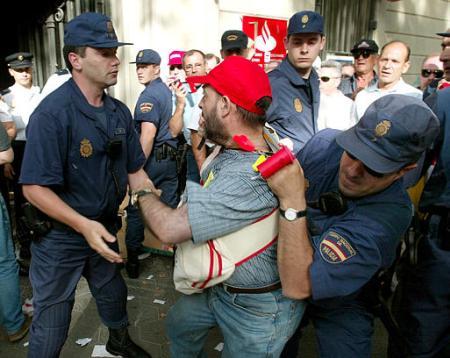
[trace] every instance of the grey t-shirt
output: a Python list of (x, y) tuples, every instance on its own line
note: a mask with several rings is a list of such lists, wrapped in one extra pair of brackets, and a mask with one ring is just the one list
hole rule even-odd
[[(270, 190), (265, 180), (258, 176), (251, 167), (260, 155), (256, 153), (227, 149), (218, 155), (202, 174), (203, 186), (190, 181), (187, 182), (187, 200), (189, 221), (191, 226), (194, 242), (202, 242), (234, 232), (254, 222), (265, 215), (269, 214), (272, 210), (278, 206), (278, 200)], [(233, 286), (250, 288), (266, 286), (279, 280), (276, 257), (276, 243), (258, 255), (238, 267), (227, 283)]]

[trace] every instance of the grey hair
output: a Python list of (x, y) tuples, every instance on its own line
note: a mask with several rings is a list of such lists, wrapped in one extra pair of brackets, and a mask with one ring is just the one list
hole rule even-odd
[(321, 68), (334, 68), (341, 76), (341, 72), (342, 66), (340, 62), (333, 60), (326, 60), (321, 63)]

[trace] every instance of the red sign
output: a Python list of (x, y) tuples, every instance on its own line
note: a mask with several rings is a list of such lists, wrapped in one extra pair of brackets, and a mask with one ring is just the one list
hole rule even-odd
[(242, 22), (243, 30), (254, 42), (253, 46), (256, 51), (251, 61), (261, 64), (266, 64), (272, 61), (280, 61), (285, 57), (286, 51), (283, 41), (287, 33), (287, 20), (283, 20), (259, 17), (243, 16)]

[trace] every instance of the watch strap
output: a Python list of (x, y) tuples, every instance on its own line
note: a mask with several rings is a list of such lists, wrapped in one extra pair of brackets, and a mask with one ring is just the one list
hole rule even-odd
[(134, 190), (131, 194), (131, 205), (135, 206), (137, 204), (139, 197), (146, 195), (153, 194), (154, 194), (153, 190), (150, 188), (144, 188), (146, 189), (142, 189), (135, 191)]
[[(289, 208), (285, 210), (284, 210), (280, 208), (279, 210), (282, 217), (289, 221), (293, 221), (306, 216), (307, 214), (307, 209), (302, 210), (298, 211), (294, 209)], [(286, 216), (286, 211), (288, 210), (290, 209), (296, 212), (296, 218), (295, 218), (292, 220), (288, 219)]]

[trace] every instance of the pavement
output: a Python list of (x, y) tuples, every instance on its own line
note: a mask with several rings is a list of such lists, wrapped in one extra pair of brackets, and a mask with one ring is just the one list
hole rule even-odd
[[(130, 322), (129, 330), (131, 337), (154, 357), (169, 357), (169, 348), (164, 327), (164, 320), (170, 307), (181, 294), (175, 291), (172, 280), (173, 257), (152, 252), (150, 257), (141, 262), (141, 276), (137, 279), (129, 279), (124, 269), (122, 272), (128, 287), (128, 311)], [(105, 345), (108, 337), (108, 330), (100, 321), (96, 308), (95, 302), (90, 293), (86, 280), (82, 278), (77, 287), (76, 296), (69, 335), (61, 354), (61, 358), (91, 358), (95, 345)], [(14, 344), (5, 341), (4, 333), (0, 333), (0, 358), (26, 358), (28, 348), (27, 344), (29, 336)], [(387, 339), (386, 331), (380, 322), (376, 319), (372, 358), (385, 358)], [(313, 358), (318, 357), (315, 345), (313, 328), (308, 325), (301, 342), (301, 347), (298, 357), (307, 358)], [(223, 342), (219, 329), (213, 329), (209, 334), (206, 346), (207, 357), (220, 357), (220, 351), (215, 348)], [(27, 277), (20, 277), (23, 299), (32, 297), (30, 284)], [(82, 347), (75, 342), (82, 338), (92, 338), (91, 342)]]

